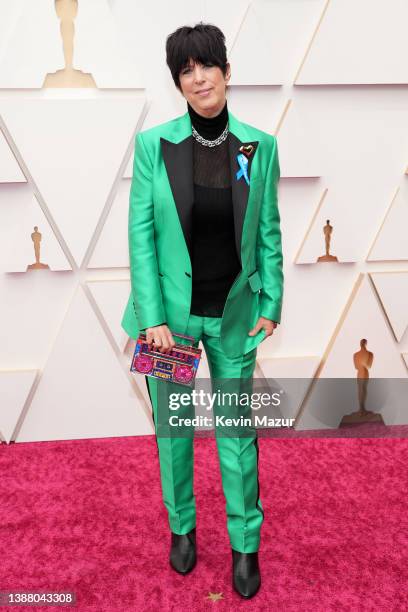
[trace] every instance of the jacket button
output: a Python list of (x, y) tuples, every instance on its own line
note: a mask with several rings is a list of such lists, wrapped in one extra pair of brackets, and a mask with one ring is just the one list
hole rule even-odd
[(191, 279), (191, 274), (190, 274), (187, 272), (185, 272), (186, 276), (190, 277)]

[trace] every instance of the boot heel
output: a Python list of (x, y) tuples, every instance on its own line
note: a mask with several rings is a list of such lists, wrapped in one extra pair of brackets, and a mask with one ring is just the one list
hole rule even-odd
[(194, 527), (189, 533), (181, 535), (171, 532), (171, 545), (169, 562), (173, 569), (179, 573), (184, 575), (190, 572), (196, 566), (196, 530)]

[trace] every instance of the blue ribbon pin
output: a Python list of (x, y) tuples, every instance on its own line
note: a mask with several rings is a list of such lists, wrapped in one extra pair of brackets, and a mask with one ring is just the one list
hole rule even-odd
[(240, 167), (240, 169), (236, 174), (236, 179), (239, 180), (243, 175), (244, 177), (246, 182), (249, 186), (249, 180), (247, 172), (248, 160), (245, 155), (241, 153), (241, 154), (237, 155), (237, 160)]

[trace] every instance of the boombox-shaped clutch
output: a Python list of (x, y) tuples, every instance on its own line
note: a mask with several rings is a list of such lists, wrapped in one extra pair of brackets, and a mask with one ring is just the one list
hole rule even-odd
[[(154, 342), (150, 350), (147, 341), (146, 334), (140, 333), (136, 343), (135, 349), (130, 368), (131, 371), (154, 377), (161, 380), (192, 386), (194, 382), (201, 356), (202, 350), (191, 345), (176, 342), (175, 346), (166, 354), (154, 349)], [(179, 334), (172, 332), (173, 337), (180, 337), (190, 341), (192, 345), (195, 341), (195, 337)]]

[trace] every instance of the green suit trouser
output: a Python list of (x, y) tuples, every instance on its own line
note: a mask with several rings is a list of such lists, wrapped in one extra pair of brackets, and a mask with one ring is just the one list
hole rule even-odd
[[(228, 435), (215, 426), (215, 434), (223, 488), (226, 503), (227, 527), (231, 547), (240, 552), (255, 552), (259, 549), (261, 528), (264, 512), (259, 496), (258, 461), (258, 444), (256, 428), (247, 425), (239, 429), (240, 435)], [(196, 526), (196, 501), (193, 489), (193, 459), (194, 435), (170, 435), (160, 434), (160, 424), (174, 414), (169, 408), (169, 393), (190, 393), (190, 388), (183, 385), (161, 381), (152, 377), (146, 377), (152, 405), (159, 459), (163, 502), (167, 509), (170, 530), (178, 534), (186, 534)], [(220, 335), (221, 317), (204, 317), (190, 314), (186, 335), (196, 338), (195, 347), (201, 339), (205, 349), (211, 377), (212, 393), (226, 389), (227, 393), (234, 389), (242, 392), (244, 382), (246, 393), (250, 392), (256, 359), (257, 348), (237, 358), (228, 358), (220, 346)], [(212, 407), (214, 414), (232, 415), (231, 408), (222, 401)], [(236, 405), (232, 412), (249, 415), (248, 408)], [(194, 406), (186, 406), (180, 414), (194, 416)]]

